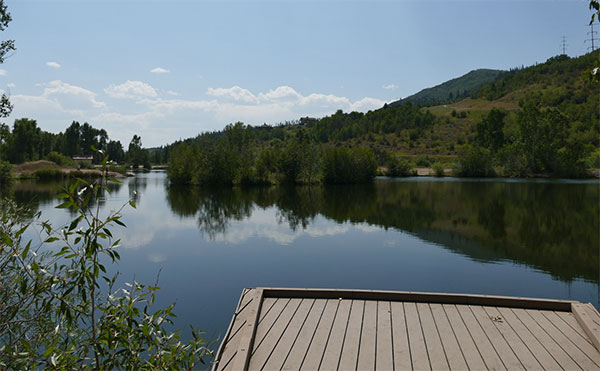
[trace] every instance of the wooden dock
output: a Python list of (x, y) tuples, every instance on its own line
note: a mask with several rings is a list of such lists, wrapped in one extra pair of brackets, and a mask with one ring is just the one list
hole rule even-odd
[(257, 288), (243, 290), (237, 308), (216, 356), (212, 370), (486, 370), (600, 370), (600, 315), (591, 304), (568, 301), (488, 296), (355, 290), (288, 289)]

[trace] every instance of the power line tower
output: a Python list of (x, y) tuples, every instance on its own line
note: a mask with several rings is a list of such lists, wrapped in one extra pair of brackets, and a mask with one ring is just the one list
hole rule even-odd
[(594, 35), (597, 35), (597, 31), (594, 31), (594, 24), (592, 23), (589, 25), (591, 29), (587, 34), (590, 38), (585, 40), (584, 42), (585, 42), (591, 41), (591, 45), (592, 46), (588, 47), (588, 51), (590, 48), (592, 52), (596, 50), (595, 43), (593, 42), (598, 41), (598, 38)]
[(562, 55), (566, 55), (566, 51), (567, 45), (565, 36), (562, 36), (561, 44), (562, 54)]

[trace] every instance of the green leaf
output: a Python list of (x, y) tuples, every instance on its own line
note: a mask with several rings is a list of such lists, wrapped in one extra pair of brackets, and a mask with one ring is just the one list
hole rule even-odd
[(43, 242), (45, 243), (51, 243), (60, 239), (56, 237), (50, 237)]
[(57, 206), (55, 207), (58, 208), (68, 208), (72, 206), (73, 204), (73, 202), (69, 200), (70, 201), (63, 202), (65, 203), (60, 204)]
[(130, 206), (133, 206), (131, 207), (136, 208), (136, 205), (134, 201), (132, 200), (129, 201)]

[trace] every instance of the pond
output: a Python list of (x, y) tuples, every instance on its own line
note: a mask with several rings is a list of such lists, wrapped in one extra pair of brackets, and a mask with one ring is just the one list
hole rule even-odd
[[(519, 181), (498, 179), (474, 180), (423, 178), (388, 179), (379, 177), (370, 185), (230, 188), (169, 187), (165, 172), (155, 171), (126, 179), (100, 202), (105, 214), (134, 198), (138, 209), (127, 207), (123, 214), (127, 229), (114, 228), (112, 232), (122, 238), (121, 261), (113, 268), (121, 273), (121, 280), (154, 283), (159, 273), (159, 305), (165, 306), (176, 300), (176, 327), (185, 328), (191, 325), (207, 331), (206, 338), (214, 340), (225, 332), (242, 289), (246, 287), (298, 287), (364, 289), (466, 293), (580, 300), (599, 307), (600, 182), (596, 181)], [(31, 203), (42, 212), (42, 219), (57, 225), (68, 222), (74, 216), (66, 209), (55, 209), (60, 183), (19, 182), (8, 193), (19, 202)]]

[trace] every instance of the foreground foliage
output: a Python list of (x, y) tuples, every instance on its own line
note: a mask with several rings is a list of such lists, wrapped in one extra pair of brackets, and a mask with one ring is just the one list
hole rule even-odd
[(65, 201), (58, 208), (70, 208), (76, 216), (70, 224), (56, 228), (47, 222), (40, 222), (42, 243), (35, 248), (31, 240), (25, 244), (23, 237), (39, 219), (39, 214), (35, 214), (7, 199), (0, 201), (0, 269), (2, 273), (0, 280), (0, 367), (10, 369), (33, 369), (37, 368), (62, 369), (192, 369), (211, 353), (198, 332), (192, 329), (192, 341), (183, 343), (179, 331), (171, 332), (167, 328), (172, 322), (174, 304), (164, 309), (154, 310), (153, 306), (158, 287), (137, 282), (126, 284), (126, 288), (116, 288), (117, 275), (108, 275), (106, 264), (117, 262), (120, 258), (118, 251), (119, 240), (113, 238), (111, 227), (125, 226), (121, 220), (121, 209), (112, 212), (105, 218), (100, 217), (98, 199), (108, 192), (106, 178), (94, 183), (79, 179), (58, 196)]

